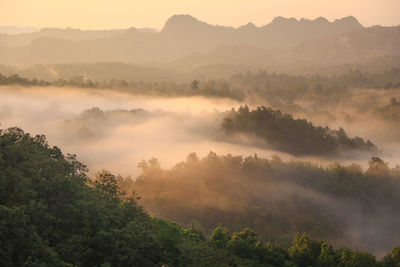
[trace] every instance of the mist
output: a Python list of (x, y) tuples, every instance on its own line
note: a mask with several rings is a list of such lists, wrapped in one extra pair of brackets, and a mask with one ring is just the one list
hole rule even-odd
[(219, 129), (222, 116), (221, 112), (229, 110), (233, 107), (238, 107), (241, 103), (232, 100), (195, 97), (185, 98), (162, 98), (139, 96), (105, 90), (94, 90), (71, 88), (37, 88), (5, 87), (0, 90), (0, 120), (3, 128), (18, 126), (34, 134), (45, 134), (50, 144), (58, 146), (67, 153), (73, 153), (78, 155), (79, 160), (87, 164), (92, 174), (102, 169), (106, 169), (119, 174), (135, 176), (138, 171), (136, 167), (140, 160), (155, 157), (162, 161), (164, 167), (172, 166), (190, 152), (196, 152), (200, 155), (205, 155), (211, 150), (220, 153), (230, 153), (250, 155), (256, 153), (266, 156), (276, 152), (249, 146), (224, 142)]
[(256, 230), (265, 240), (280, 241), (285, 247), (290, 244), (291, 236), (298, 232), (305, 232), (314, 239), (327, 241), (337, 247), (348, 246), (369, 251), (380, 257), (389, 249), (397, 244), (399, 206), (393, 199), (398, 194), (399, 182), (399, 173), (397, 168), (375, 172), (371, 164), (365, 173), (358, 164), (345, 166), (336, 164), (326, 167), (309, 162), (285, 161), (276, 156), (266, 159), (255, 156), (245, 157), (209, 153), (206, 157), (200, 158), (192, 154), (172, 168), (166, 169), (162, 168), (153, 160), (141, 164), (141, 173), (135, 182), (120, 178), (120, 186), (129, 193), (132, 189), (140, 198), (139, 203), (143, 204), (153, 215), (177, 221), (186, 226), (197, 225), (206, 233), (211, 231), (218, 225), (224, 225), (236, 231), (244, 226)]
[[(283, 167), (276, 173), (269, 174), (269, 168), (263, 171), (266, 180), (248, 180), (251, 176), (223, 170), (218, 172), (216, 166), (197, 171), (188, 165), (188, 172), (183, 177), (170, 174), (189, 153), (194, 152), (199, 158), (210, 157), (210, 152), (217, 155), (252, 156), (271, 159), (270, 164), (279, 166), (281, 160), (288, 162), (295, 161), (305, 162), (310, 174), (314, 172), (311, 162), (329, 168), (335, 164), (347, 165), (357, 163), (366, 171), (370, 156), (364, 152), (345, 152), (329, 156), (293, 155), (273, 149), (263, 140), (255, 136), (240, 134), (226, 136), (221, 129), (221, 121), (231, 109), (243, 106), (245, 102), (221, 98), (189, 97), (166, 98), (135, 95), (128, 93), (103, 89), (45, 87), (33, 87), (3, 86), (0, 90), (0, 119), (2, 128), (18, 126), (33, 134), (45, 134), (50, 145), (57, 145), (66, 153), (77, 154), (79, 160), (88, 166), (90, 176), (94, 178), (99, 171), (105, 169), (122, 177), (122, 189), (139, 194), (143, 198), (141, 202), (153, 215), (179, 221), (184, 224), (199, 223), (207, 233), (221, 223), (229, 223), (223, 219), (210, 224), (216, 217), (212, 214), (216, 211), (238, 220), (237, 225), (229, 225), (234, 229), (245, 226), (256, 229), (264, 239), (286, 242), (284, 236), (290, 238), (296, 231), (307, 232), (314, 238), (323, 238), (337, 246), (350, 245), (354, 248), (365, 249), (380, 255), (396, 243), (396, 239), (384, 239), (390, 235), (384, 229), (393, 230), (393, 223), (385, 219), (388, 207), (379, 204), (366, 214), (362, 204), (357, 200), (343, 199), (336, 195), (326, 195), (318, 189), (290, 180), (290, 175), (298, 175), (305, 170), (293, 171), (296, 165)], [(297, 102), (308, 110), (315, 109), (313, 113), (307, 112), (293, 113), (299, 117), (305, 117), (315, 123), (332, 127), (344, 127), (352, 135), (358, 134), (374, 140), (380, 148), (379, 155), (394, 168), (399, 161), (399, 137), (393, 137), (388, 131), (391, 126), (368, 113), (356, 111), (367, 105), (379, 106), (394, 93), (388, 92), (380, 93), (380, 100), (374, 100), (375, 91), (365, 91), (361, 98), (357, 92), (334, 108), (327, 103), (326, 107), (331, 115), (319, 112), (314, 102)], [(278, 235), (268, 234), (263, 225), (257, 222), (251, 223), (241, 219), (246, 211), (239, 207), (253, 207), (253, 204), (274, 218), (287, 218), (287, 222), (292, 228)], [(151, 175), (138, 168), (138, 163), (155, 157), (166, 174)], [(304, 224), (315, 225), (317, 221), (327, 224), (323, 227), (334, 227), (320, 232), (306, 228)], [(303, 218), (301, 213), (292, 213), (297, 201), (308, 203), (300, 207), (310, 218)], [(174, 209), (184, 199), (191, 199), (196, 205), (179, 209)], [(322, 216), (329, 216), (342, 226), (336, 229), (334, 224), (326, 222)], [(257, 102), (253, 102), (249, 108), (268, 103), (261, 99)], [(163, 195), (164, 204), (157, 204), (157, 194)], [(196, 215), (192, 208), (200, 209), (202, 215)], [(353, 115), (352, 120), (346, 119), (345, 112)], [(206, 176), (196, 177), (199, 173), (205, 173)], [(260, 216), (257, 210), (251, 216)], [(353, 214), (341, 221), (346, 214)]]
[[(160, 3), (156, 9), (144, 3), (103, 3), (94, 10), (91, 4), (80, 4), (77, 13), (78, 0), (59, 4), (44, 0), (40, 3), (7, 4), (5, 20), (18, 20), (8, 26), (0, 25), (0, 256), (0, 266), (42, 265), (57, 266), (365, 266), (391, 267), (400, 265), (400, 25), (394, 25), (395, 0), (383, 4), (373, 0), (361, 5), (342, 1), (320, 1), (310, 9), (305, 3), (274, 3), (258, 0), (253, 3), (178, 3)], [(31, 10), (37, 24), (28, 25), (33, 16), (23, 16), (23, 10)], [(74, 21), (64, 14), (75, 13)], [(67, 28), (52, 28), (66, 24)]]
[[(154, 157), (160, 160), (164, 167), (171, 167), (191, 152), (196, 152), (200, 156), (205, 156), (211, 151), (221, 154), (229, 154), (247, 156), (257, 154), (266, 158), (276, 153), (285, 159), (293, 159), (308, 160), (327, 165), (333, 162), (348, 163), (357, 162), (365, 167), (371, 155), (356, 151), (328, 157), (318, 157), (309, 155), (297, 156), (281, 152), (271, 148), (262, 140), (255, 136), (237, 135), (228, 138), (221, 130), (221, 123), (225, 113), (248, 103), (222, 98), (188, 97), (167, 98), (143, 96), (103, 89), (40, 87), (26, 87), (11, 86), (0, 88), (0, 121), (3, 128), (18, 126), (34, 134), (45, 134), (51, 145), (56, 145), (68, 153), (77, 154), (80, 160), (86, 163), (93, 174), (103, 168), (118, 174), (135, 176), (138, 172), (137, 165), (140, 160)], [(393, 126), (365, 112), (359, 112), (363, 107), (382, 104), (393, 96), (392, 92), (383, 92), (377, 97), (376, 91), (363, 91), (363, 95), (357, 90), (345, 101), (334, 106), (327, 102), (322, 109), (330, 111), (325, 113), (315, 106), (315, 102), (297, 102), (304, 107), (315, 112), (293, 112), (295, 117), (308, 119), (317, 125), (328, 126), (334, 129), (344, 127), (352, 137), (358, 135), (372, 140), (380, 149), (378, 154), (391, 164), (396, 165), (399, 161), (398, 149), (400, 142), (400, 137)], [(268, 105), (268, 101), (261, 100), (250, 102), (249, 106)], [(350, 119), (345, 114), (352, 114)]]

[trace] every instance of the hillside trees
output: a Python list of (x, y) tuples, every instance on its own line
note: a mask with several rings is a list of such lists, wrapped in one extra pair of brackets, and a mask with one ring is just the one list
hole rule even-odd
[(275, 110), (262, 106), (250, 111), (247, 106), (241, 106), (238, 110), (232, 109), (230, 113), (226, 115), (221, 125), (224, 132), (228, 134), (241, 133), (245, 133), (252, 134), (265, 140), (273, 147), (280, 150), (294, 154), (312, 154), (316, 155), (333, 154), (343, 150), (355, 150), (374, 151), (377, 149), (375, 145), (369, 141), (365, 141), (359, 137), (350, 138), (342, 128), (338, 130), (333, 130), (327, 127), (316, 126), (304, 119), (295, 119), (289, 114), (282, 114), (279, 110)]

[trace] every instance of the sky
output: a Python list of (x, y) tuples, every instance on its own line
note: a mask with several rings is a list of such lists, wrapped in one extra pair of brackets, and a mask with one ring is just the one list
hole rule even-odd
[(329, 21), (351, 15), (355, 16), (364, 26), (379, 25), (389, 26), (400, 25), (400, 0), (0, 0), (0, 25), (32, 26), (38, 28), (47, 27), (95, 29), (127, 28), (133, 26), (139, 28), (147, 27), (161, 29), (168, 18), (175, 14), (189, 14), (201, 20), (211, 24), (237, 27), (252, 22), (258, 26), (267, 24), (276, 16), (314, 19), (320, 16), (326, 17)]

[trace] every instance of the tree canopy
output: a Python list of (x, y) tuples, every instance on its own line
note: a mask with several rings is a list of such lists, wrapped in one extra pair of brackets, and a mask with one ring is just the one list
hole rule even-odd
[[(7, 266), (391, 266), (398, 266), (400, 262), (398, 255), (399, 248), (395, 248), (385, 256), (382, 261), (377, 261), (372, 254), (350, 249), (335, 249), (321, 241), (313, 241), (304, 235), (298, 234), (288, 248), (275, 243), (264, 243), (259, 240), (255, 231), (246, 228), (236, 232), (218, 226), (207, 238), (199, 228), (193, 225), (186, 229), (171, 221), (152, 217), (137, 203), (137, 197), (122, 191), (118, 186), (119, 178), (106, 171), (99, 172), (93, 180), (87, 176), (87, 167), (78, 161), (75, 155), (64, 155), (59, 148), (49, 146), (44, 135), (32, 136), (17, 127), (4, 130), (0, 130), (0, 266)], [(160, 168), (156, 160), (141, 164), (143, 171), (149, 175), (157, 173)], [(188, 157), (188, 164), (199, 164), (194, 154)], [(213, 155), (214, 160), (219, 157)]]
[(225, 133), (229, 134), (238, 133), (246, 133), (253, 134), (265, 140), (273, 147), (280, 150), (294, 154), (312, 154), (316, 155), (337, 153), (342, 150), (355, 150), (374, 151), (377, 149), (374, 144), (359, 137), (350, 138), (342, 127), (338, 130), (333, 130), (328, 127), (315, 126), (310, 122), (304, 119), (294, 119), (292, 115), (288, 114), (282, 114), (280, 110), (275, 110), (262, 106), (250, 111), (247, 106), (241, 107), (236, 111), (234, 108), (223, 120), (221, 126)]

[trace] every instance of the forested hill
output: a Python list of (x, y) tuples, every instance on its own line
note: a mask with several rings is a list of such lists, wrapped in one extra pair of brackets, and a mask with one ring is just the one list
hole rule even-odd
[(187, 156), (187, 160), (178, 163), (172, 168), (164, 169), (156, 159), (141, 162), (139, 166), (142, 171), (135, 181), (120, 178), (119, 184), (126, 191), (134, 190), (141, 197), (140, 202), (155, 216), (165, 217), (188, 226), (194, 222), (208, 233), (221, 223), (237, 232), (244, 226), (256, 230), (262, 239), (289, 245), (293, 235), (297, 232), (303, 232), (315, 239), (321, 239), (336, 246), (349, 246), (373, 251), (380, 255), (398, 243), (400, 210), (399, 206), (400, 194), (400, 171), (398, 165), (391, 169), (381, 158), (373, 158), (369, 161), (368, 169), (364, 171), (359, 164), (342, 165), (335, 164), (325, 167), (310, 162), (292, 161), (284, 161), (275, 155), (270, 158), (261, 158), (256, 155), (246, 157), (229, 155), (219, 155), (211, 152), (205, 157), (199, 158), (193, 153)]
[(88, 179), (86, 166), (76, 160), (76, 155), (64, 155), (59, 148), (49, 146), (44, 136), (33, 137), (16, 127), (0, 131), (0, 266), (7, 266), (322, 266), (398, 266), (400, 262), (400, 248), (395, 248), (379, 262), (369, 253), (345, 248), (335, 249), (323, 242), (310, 240), (307, 236), (298, 234), (289, 248), (282, 247), (278, 244), (260, 243), (255, 232), (248, 229), (234, 233), (224, 228), (216, 228), (210, 237), (206, 237), (195, 227), (184, 229), (170, 221), (151, 217), (137, 203), (137, 197), (124, 194), (117, 185), (117, 180), (115, 176), (105, 171), (100, 172), (94, 180)]
[(294, 154), (311, 154), (315, 155), (332, 154), (348, 150), (360, 150), (374, 152), (377, 150), (376, 146), (368, 140), (366, 141), (359, 137), (350, 138), (342, 128), (338, 130), (333, 130), (327, 127), (316, 126), (304, 119), (295, 119), (289, 114), (282, 114), (279, 110), (275, 110), (261, 106), (251, 111), (247, 106), (239, 108), (237, 111), (233, 109), (224, 119), (222, 123), (222, 128), (227, 134), (242, 133), (253, 134), (265, 140), (274, 148)]

